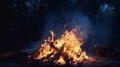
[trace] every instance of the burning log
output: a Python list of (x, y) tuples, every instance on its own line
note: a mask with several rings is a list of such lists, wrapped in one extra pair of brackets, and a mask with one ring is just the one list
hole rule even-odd
[(63, 52), (64, 48), (64, 43), (60, 49), (59, 49), (55, 55), (54, 54), (53, 60), (55, 60), (55, 63), (59, 63), (57, 62), (61, 57), (63, 59), (62, 55), (63, 56), (65, 56)]
[(65, 33), (59, 38), (55, 40), (54, 41), (54, 36), (55, 34), (51, 31), (50, 31), (52, 35), (51, 39), (49, 36), (48, 40), (45, 40), (45, 43), (41, 45), (40, 50), (39, 48), (38, 56), (34, 57), (35, 60), (41, 60), (43, 62), (54, 62), (56, 64), (74, 64), (82, 62), (86, 61), (84, 60), (89, 58), (87, 57), (89, 56), (87, 56), (85, 51), (82, 51), (81, 47), (80, 47), (83, 43), (83, 39), (81, 38), (78, 39), (76, 35), (75, 36), (75, 32), (78, 30), (74, 29), (71, 31), (65, 31)]
[(50, 47), (57, 51), (58, 49), (58, 48), (54, 46), (54, 42), (50, 42)]

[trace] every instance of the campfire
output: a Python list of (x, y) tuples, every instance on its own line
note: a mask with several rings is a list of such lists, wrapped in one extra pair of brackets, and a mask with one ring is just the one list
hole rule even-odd
[(50, 31), (50, 32), (52, 36), (50, 37), (43, 43), (39, 49), (25, 49), (20, 52), (15, 51), (6, 53), (0, 54), (0, 60), (1, 58), (3, 62), (0, 65), (2, 67), (6, 67), (7, 64), (7, 67), (14, 66), (16, 67), (16, 65), (22, 67), (26, 66), (29, 67), (33, 66), (36, 67), (107, 67), (113, 67), (111, 66), (116, 65), (116, 67), (119, 67), (120, 65), (120, 51), (117, 49), (110, 47), (101, 47), (99, 46), (92, 50), (90, 50), (88, 51), (93, 51), (93, 53), (97, 56), (92, 55), (92, 53), (90, 54), (86, 53), (87, 49), (85, 52), (82, 48), (82, 47), (85, 42), (83, 36), (84, 33), (79, 32), (80, 33), (79, 35), (81, 36), (78, 36), (78, 31), (76, 30), (78, 29), (74, 28), (70, 31), (66, 30), (64, 33), (64, 34), (57, 38), (54, 32), (52, 31)]
[(49, 32), (51, 33), (52, 37), (48, 37), (47, 41), (46, 39), (44, 43), (45, 44), (42, 44), (38, 51), (37, 56), (35, 53), (34, 58), (36, 60), (40, 60), (42, 62), (52, 62), (56, 64), (63, 64), (61, 65), (66, 64), (76, 64), (84, 62), (91, 59), (87, 54), (86, 56), (86, 52), (82, 50), (81, 46), (82, 46), (84, 42), (82, 37), (78, 38), (80, 37), (77, 37), (75, 33), (78, 31), (76, 30), (78, 29), (74, 28), (70, 31), (66, 30), (62, 36), (61, 34), (61, 37), (57, 39), (53, 38), (56, 36), (54, 32), (52, 31)]

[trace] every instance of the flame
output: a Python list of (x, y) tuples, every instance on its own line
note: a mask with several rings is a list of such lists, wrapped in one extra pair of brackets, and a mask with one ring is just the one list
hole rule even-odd
[(75, 34), (75, 32), (78, 30), (74, 28), (75, 29), (71, 29), (73, 30), (71, 31), (66, 30), (64, 34), (59, 38), (55, 40), (54, 39), (55, 33), (52, 31), (50, 31), (50, 32), (52, 36), (51, 39), (49, 36), (47, 40), (45, 40), (45, 43), (40, 46), (42, 47), (40, 47), (38, 56), (34, 57), (35, 60), (37, 60), (37, 59), (42, 61), (43, 62), (50, 62), (52, 61), (56, 64), (67, 64), (65, 63), (76, 64), (82, 62), (84, 62), (84, 60), (89, 58), (86, 54), (86, 52), (81, 49), (81, 47), (84, 42), (83, 43), (83, 38), (79, 38), (79, 40)]
[(59, 59), (54, 62), (58, 64), (60, 63), (61, 64), (65, 64), (66, 63), (63, 58), (61, 55)]

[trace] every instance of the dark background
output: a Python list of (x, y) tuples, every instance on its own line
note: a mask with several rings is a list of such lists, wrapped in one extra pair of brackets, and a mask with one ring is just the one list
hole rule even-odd
[[(0, 36), (0, 52), (10, 51), (14, 51), (28, 46), (29, 41), (36, 42), (41, 39), (42, 40), (44, 40), (40, 37), (42, 37), (42, 33), (45, 29), (44, 28), (48, 26), (49, 26), (47, 22), (45, 22), (46, 20), (46, 18), (45, 18), (48, 13), (51, 12), (58, 14), (62, 11), (63, 12), (68, 12), (72, 10), (77, 9), (77, 11), (79, 11), (83, 14), (87, 15), (91, 22), (92, 26), (96, 31), (92, 36), (89, 36), (88, 40), (89, 42), (89, 39), (94, 39), (99, 41), (95, 41), (98, 42), (100, 41), (102, 36), (103, 41), (100, 42), (102, 42), (106, 41), (104, 44), (112, 46), (118, 48), (120, 48), (120, 29), (119, 31), (120, 25), (120, 0), (5, 0), (1, 2), (0, 7), (1, 7), (0, 12), (0, 23), (1, 27)], [(111, 33), (107, 33), (106, 32), (107, 29)], [(63, 26), (65, 22), (63, 22), (62, 24)], [(109, 35), (110, 34), (110, 36), (107, 36), (107, 34)], [(106, 6), (107, 3), (107, 8)], [(103, 4), (103, 9), (102, 7)], [(55, 18), (51, 19), (52, 20)], [(60, 22), (55, 22), (58, 23)], [(62, 20), (64, 20), (63, 18)], [(105, 28), (106, 30), (104, 30)], [(104, 34), (105, 31), (105, 35)], [(93, 36), (95, 37), (92, 37)], [(107, 41), (106, 40), (107, 38)]]

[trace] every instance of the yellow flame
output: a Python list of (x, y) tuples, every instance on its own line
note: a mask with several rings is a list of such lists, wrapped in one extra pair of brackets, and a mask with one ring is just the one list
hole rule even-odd
[(60, 58), (56, 61), (54, 62), (57, 64), (61, 63), (59, 64), (65, 64), (66, 63), (62, 57), (61, 55)]
[(39, 55), (36, 57), (34, 58), (37, 59), (41, 60), (45, 62), (46, 61), (51, 61), (53, 60), (56, 64), (60, 63), (58, 64), (65, 64), (67, 60), (68, 61), (69, 59), (69, 63), (78, 63), (82, 62), (86, 59), (88, 59), (88, 56), (87, 56), (85, 51), (82, 51), (81, 47), (84, 42), (83, 43), (83, 38), (80, 38), (80, 41), (75, 34), (75, 32), (78, 30), (74, 28), (75, 29), (71, 29), (73, 30), (71, 31), (66, 30), (64, 34), (59, 38), (55, 40), (54, 39), (55, 34), (54, 33), (53, 31), (50, 31), (52, 36), (51, 39), (49, 36), (47, 41), (46, 39), (45, 42), (45, 43), (41, 45), (40, 49), (39, 50)]

